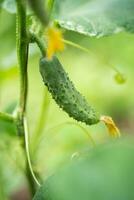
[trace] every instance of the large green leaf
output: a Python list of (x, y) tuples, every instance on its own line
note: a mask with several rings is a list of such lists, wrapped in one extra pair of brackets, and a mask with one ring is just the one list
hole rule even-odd
[[(16, 0), (0, 0), (0, 7), (1, 7), (10, 13), (14, 14), (14, 12), (15, 14), (17, 10), (16, 7)], [(34, 0), (29, 0), (34, 7), (36, 8), (36, 12), (38, 12), (38, 15), (41, 17), (41, 21), (43, 16), (44, 17), (45, 17), (45, 13), (42, 12), (44, 11), (44, 7), (42, 7), (42, 3), (46, 2), (44, 1), (46, 0), (41, 0), (41, 2), (37, 2)], [(31, 14), (32, 12), (28, 6), (27, 4), (27, 14)], [(43, 13), (39, 13), (40, 11)], [(28, 2), (28, 0), (25, 1)]]
[(34, 200), (83, 200), (125, 200), (129, 199), (130, 200), (134, 199), (134, 192), (133, 188), (134, 184), (134, 175), (133, 171), (134, 167), (134, 143), (132, 142), (130, 143), (126, 141), (117, 141), (117, 142), (99, 147), (92, 151), (90, 151), (88, 156), (78, 161), (76, 161), (61, 169), (47, 181), (44, 184), (39, 190), (35, 196)]
[(134, 0), (78, 0), (74, 1), (70, 0), (55, 0), (52, 16), (54, 20), (56, 20), (60, 25), (62, 27), (68, 30), (76, 31), (76, 32), (91, 36), (99, 36), (97, 37), (108, 35), (119, 32), (124, 30), (127, 31), (134, 32)]

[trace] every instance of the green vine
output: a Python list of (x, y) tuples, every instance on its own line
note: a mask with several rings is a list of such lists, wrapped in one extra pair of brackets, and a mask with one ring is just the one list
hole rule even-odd
[(32, 158), (35, 154), (35, 150), (36, 152), (37, 147), (39, 144), (40, 139), (44, 128), (46, 124), (47, 116), (48, 111), (49, 107), (50, 100), (48, 96), (48, 90), (46, 89), (43, 94), (43, 99), (40, 110), (38, 122), (37, 120), (37, 126), (35, 127), (35, 131), (33, 132), (32, 139), (32, 145), (31, 143), (32, 151)]
[[(19, 120), (23, 122), (23, 118), (26, 110), (27, 98), (28, 79), (27, 75), (27, 71), (28, 53), (28, 46), (29, 48), (27, 33), (26, 15), (26, 1), (24, 0), (16, 0), (17, 4), (17, 27), (16, 25), (17, 31), (17, 47), (18, 59), (20, 74), (20, 95), (18, 109), (18, 116)], [(22, 134), (24, 133), (19, 133)]]
[(27, 156), (26, 161), (26, 174), (29, 184), (29, 185), (32, 195), (34, 195), (36, 191), (35, 181), (35, 177), (31, 166), (29, 150), (28, 142), (28, 138), (25, 126), (26, 107), (27, 103), (28, 83), (27, 67), (28, 61), (28, 51), (29, 45), (27, 32), (26, 13), (26, 1), (24, 0), (16, 0), (17, 6), (17, 27), (16, 25), (17, 31), (17, 47), (18, 59), (20, 75), (20, 94), (18, 107), (17, 114), (16, 124), (18, 132), (18, 135), (22, 138), (24, 151), (25, 151)]
[[(87, 129), (86, 129), (78, 123), (74, 122), (64, 122), (62, 123), (57, 125), (45, 131), (48, 132), (49, 132), (61, 129), (63, 127), (66, 125), (72, 125), (78, 127), (80, 129), (81, 129), (82, 132), (85, 133), (85, 134), (88, 138), (89, 141), (92, 145), (94, 148), (96, 145), (96, 144), (92, 136)], [(39, 143), (45, 138), (42, 137), (39, 142)]]

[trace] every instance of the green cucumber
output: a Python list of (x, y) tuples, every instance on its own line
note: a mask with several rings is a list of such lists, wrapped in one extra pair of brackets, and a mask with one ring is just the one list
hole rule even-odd
[(59, 61), (56, 57), (53, 57), (50, 61), (46, 58), (41, 58), (40, 61), (40, 72), (42, 76), (44, 83), (48, 88), (49, 92), (51, 93), (54, 100), (56, 101), (60, 108), (61, 108), (66, 112), (67, 112), (69, 116), (75, 119), (75, 120), (83, 122), (89, 125), (95, 124), (99, 122), (99, 118), (96, 113), (94, 109), (90, 106), (82, 95), (78, 92), (73, 84), (70, 80), (67, 74)]

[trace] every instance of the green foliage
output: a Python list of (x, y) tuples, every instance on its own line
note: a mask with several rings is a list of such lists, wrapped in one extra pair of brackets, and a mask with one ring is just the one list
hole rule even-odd
[(11, 13), (16, 13), (16, 0), (4, 0), (2, 4), (2, 8), (3, 8), (7, 11)]
[[(89, 200), (90, 198), (94, 200), (119, 200), (134, 199), (133, 185), (134, 181), (133, 170), (134, 166), (133, 151), (133, 139), (131, 142), (123, 141), (119, 141), (105, 145), (109, 142), (109, 137), (103, 125), (95, 126), (85, 126), (99, 122), (99, 117), (88, 103), (95, 104), (100, 113), (110, 114), (118, 123), (122, 133), (133, 133), (134, 128), (133, 121), (134, 115), (133, 111), (134, 93), (132, 89), (133, 82), (134, 64), (133, 54), (134, 50), (134, 35), (127, 33), (123, 33), (110, 37), (105, 37), (98, 39), (82, 35), (99, 37), (113, 34), (121, 31), (134, 32), (134, 0), (128, 0), (45, 0), (0, 0), (0, 42), (1, 46), (0, 57), (0, 174), (0, 200), (10, 199), (10, 195), (25, 185), (29, 185), (29, 190), (33, 196), (37, 188), (36, 183), (39, 185), (42, 180), (46, 180), (35, 196), (34, 200), (42, 200), (47, 198), (53, 200)], [(68, 75), (55, 55), (51, 61), (44, 57), (49, 43), (49, 39), (47, 40), (45, 33), (50, 34), (47, 30), (44, 34), (44, 29), (48, 30), (53, 27), (53, 22), (67, 30), (64, 34), (64, 40), (61, 36), (61, 41), (66, 43), (66, 48), (62, 55), (57, 55), (67, 68)], [(68, 117), (65, 112), (61, 111), (49, 95), (44, 95), (44, 87), (40, 79), (40, 75), (38, 71), (38, 62), (39, 56), (34, 43), (37, 43), (43, 57), (40, 61), (40, 71), (44, 82), (58, 105), (73, 118), (68, 121)], [(76, 90), (77, 87), (82, 92), (87, 100)], [(81, 125), (72, 119), (74, 119), (86, 123)], [(74, 44), (72, 48), (68, 48), (67, 44)], [(113, 77), (118, 84), (126, 83), (123, 85), (118, 85), (113, 81)], [(57, 43), (57, 39), (53, 38), (53, 42)], [(88, 54), (84, 52), (78, 51), (84, 49)], [(16, 51), (18, 51), (18, 63), (17, 60)], [(49, 25), (47, 16), (50, 16)], [(99, 142), (103, 144), (96, 147)], [(81, 47), (78, 49), (72, 49), (75, 47)], [(119, 68), (119, 72), (115, 67)], [(28, 129), (30, 133), (28, 136)], [(70, 81), (72, 79), (74, 83)]]
[(100, 37), (102, 36), (109, 35), (122, 31), (126, 30), (124, 31), (134, 32), (134, 14), (133, 16), (134, 8), (134, 1), (132, 0), (76, 0), (78, 1), (66, 0), (63, 1), (59, 0), (55, 0), (52, 17), (60, 26), (68, 30), (70, 30), (83, 34), (90, 36), (95, 36)]
[[(16, 134), (16, 130), (14, 124), (11, 124), (4, 121), (0, 121), (0, 135), (3, 134), (7, 133), (8, 134), (15, 135)], [(12, 114), (15, 109), (17, 105), (17, 103), (16, 102), (12, 102), (4, 111), (7, 113)]]
[(134, 158), (133, 153), (134, 155), (133, 139), (131, 142), (126, 140), (127, 141), (116, 141), (116, 142), (101, 146), (99, 146), (95, 149), (89, 152), (87, 156), (78, 160), (79, 161), (74, 161), (67, 166), (61, 169), (55, 174), (50, 177), (39, 190), (35, 196), (33, 200), (61, 200), (59, 199), (66, 200), (73, 200), (75, 199), (80, 200), (82, 199), (87, 200), (91, 199), (96, 200), (119, 200), (134, 199), (133, 184), (134, 186), (134, 176), (133, 172), (134, 164)]
[(0, 0), (0, 8), (2, 4), (4, 0)]
[(68, 75), (67, 75), (59, 61), (56, 57), (53, 57), (51, 61), (46, 58), (42, 58), (40, 61), (40, 71), (43, 78), (43, 80), (45, 84), (48, 88), (53, 97), (59, 106), (69, 114), (69, 116), (79, 121), (84, 122), (89, 125), (95, 124), (99, 122), (99, 119), (94, 110), (89, 105), (86, 101), (84, 97), (76, 90), (73, 84), (69, 79)]
[(40, 20), (43, 24), (45, 27), (48, 23), (48, 16), (46, 12), (45, 5), (45, 4), (44, 0), (29, 0), (30, 5), (35, 14)]

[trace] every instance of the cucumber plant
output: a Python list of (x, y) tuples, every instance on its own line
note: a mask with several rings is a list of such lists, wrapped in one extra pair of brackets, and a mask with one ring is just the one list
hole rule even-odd
[[(100, 7), (100, 0), (81, 0), (77, 1), (67, 0), (62, 1), (58, 0), (2, 0), (0, 3), (0, 7), (13, 12), (11, 13), (16, 13), (16, 35), (18, 62), (20, 77), (20, 89), (17, 107), (12, 114), (9, 114), (4, 112), (0, 112), (0, 120), (6, 121), (15, 125), (18, 135), (22, 141), (22, 147), (26, 155), (26, 173), (32, 195), (34, 196), (38, 185), (40, 187), (40, 183), (34, 172), (31, 161), (29, 150), (27, 122), (27, 108), (28, 86), (28, 65), (29, 47), (30, 43), (35, 43), (39, 47), (41, 54), (41, 58), (39, 61), (39, 68), (44, 84), (48, 89), (56, 103), (71, 117), (78, 121), (83, 122), (88, 125), (96, 124), (101, 121), (104, 122), (113, 136), (119, 135), (119, 131), (110, 117), (100, 116), (96, 111), (76, 89), (58, 58), (53, 54), (64, 49), (64, 43), (69, 44), (88, 52), (88, 50), (72, 42), (63, 39), (63, 35), (62, 30), (69, 30), (88, 36), (94, 36), (96, 37), (107, 36), (123, 30), (131, 32), (134, 32), (134, 17), (133, 13), (134, 9), (134, 2), (131, 0), (119, 0), (110, 0), (108, 1), (102, 0)], [(117, 81), (122, 83), (126, 80), (122, 80), (121, 73), (116, 75)], [(32, 17), (32, 24), (28, 23)], [(39, 31), (36, 30), (39, 25)], [(122, 18), (122, 15), (127, 17)], [(102, 9), (103, 6), (106, 9)]]

